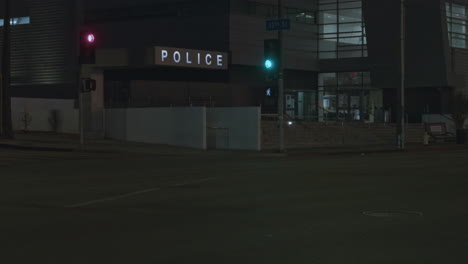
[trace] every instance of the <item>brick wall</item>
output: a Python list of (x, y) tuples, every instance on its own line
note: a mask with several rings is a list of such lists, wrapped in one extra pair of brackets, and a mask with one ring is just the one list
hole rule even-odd
[[(300, 148), (341, 146), (388, 145), (395, 144), (396, 133), (396, 129), (395, 125), (383, 124), (345, 123), (344, 124), (338, 123), (300, 122), (296, 122), (291, 125), (285, 125), (285, 144), (286, 148)], [(262, 121), (262, 149), (272, 149), (277, 147), (278, 136), (277, 121)], [(420, 124), (410, 124), (407, 128), (407, 143), (422, 143), (422, 136), (424, 132), (424, 127)]]

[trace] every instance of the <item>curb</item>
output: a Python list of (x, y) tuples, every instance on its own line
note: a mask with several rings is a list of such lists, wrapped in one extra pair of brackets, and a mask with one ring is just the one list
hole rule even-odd
[(27, 150), (40, 151), (62, 152), (72, 152), (79, 151), (78, 149), (70, 148), (51, 147), (39, 146), (31, 146), (14, 144), (0, 143), (0, 148), (7, 149)]
[(468, 150), (468, 146), (467, 145), (461, 146), (442, 147), (426, 148), (418, 148), (410, 149), (409, 152), (425, 152), (440, 151), (457, 150)]
[[(55, 152), (69, 152), (67, 153), (74, 152), (89, 153), (112, 154), (118, 153), (121, 151), (117, 151), (98, 149), (77, 148), (55, 147), (40, 146), (26, 145), (12, 144), (4, 143), (0, 143), (0, 151), (1, 149), (24, 150), (32, 151)], [(128, 152), (129, 154), (142, 154), (138, 152), (132, 153), (132, 152)], [(127, 153), (127, 152), (123, 152), (123, 153)]]
[(389, 149), (371, 150), (349, 151), (330, 152), (308, 153), (294, 153), (285, 155), (288, 157), (300, 157), (321, 156), (336, 156), (347, 155), (368, 154), (372, 154), (395, 153), (419, 153), (428, 152), (447, 151), (454, 150), (452, 151), (461, 150), (468, 150), (468, 146), (452, 146), (450, 147), (443, 147), (423, 148), (403, 149), (405, 150), (397, 149)]
[(393, 149), (383, 149), (379, 150), (369, 150), (349, 151), (329, 152), (309, 153), (299, 153), (287, 154), (287, 157), (299, 157), (318, 156), (341, 156), (346, 155), (367, 154), (372, 154), (387, 153), (408, 152), (407, 150)]

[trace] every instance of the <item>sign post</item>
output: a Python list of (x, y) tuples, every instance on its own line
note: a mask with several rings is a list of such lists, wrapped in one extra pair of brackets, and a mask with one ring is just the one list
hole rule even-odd
[(3, 51), (2, 70), (1, 78), (2, 83), (0, 91), (1, 92), (0, 101), (1, 114), (0, 125), (2, 127), (0, 135), (6, 138), (14, 139), (14, 134), (12, 125), (11, 106), (11, 33), (10, 29), (11, 23), (11, 0), (6, 0), (3, 7), (5, 11), (4, 15), (3, 38)]
[(84, 141), (84, 102), (84, 97), (83, 92), (80, 88), (79, 95), (79, 119), (80, 137), (80, 146), (82, 146), (83, 147), (85, 142)]
[(406, 39), (405, 41), (406, 34), (405, 30), (406, 26), (406, 13), (405, 0), (401, 0), (401, 20), (400, 24), (401, 30), (400, 35), (401, 33), (401, 59), (400, 57), (401, 63), (401, 73), (400, 96), (400, 107), (399, 111), (400, 113), (399, 136), (399, 140), (398, 144), (400, 149), (405, 149), (406, 141), (406, 127), (405, 120), (406, 122), (405, 97), (405, 49)]
[[(274, 68), (278, 68), (275, 71), (275, 78), (278, 82), (278, 152), (285, 152), (284, 141), (284, 63), (283, 40), (283, 31), (291, 29), (291, 23), (290, 19), (283, 19), (283, 9), (282, 0), (278, 0), (278, 18), (276, 19), (266, 20), (266, 31), (277, 31), (278, 33), (277, 48), (273, 49), (275, 51), (273, 52), (271, 47), (274, 42), (271, 40), (266, 40), (264, 45), (265, 51), (269, 51), (275, 54), (277, 58), (277, 62), (274, 61), (270, 58), (266, 58), (265, 63), (265, 68), (270, 71)], [(272, 54), (265, 54), (267, 57)], [(277, 65), (275, 67), (275, 62)]]
[(278, 86), (278, 136), (279, 134), (278, 143), (278, 148), (279, 152), (285, 152), (284, 139), (284, 63), (283, 40), (283, 30), (290, 30), (290, 23), (289, 19), (282, 19), (283, 13), (283, 9), (282, 0), (278, 0), (278, 11), (279, 19), (273, 22), (267, 23), (267, 29), (269, 23), (272, 28), (276, 28), (278, 30), (279, 50), (279, 63)]
[(81, 75), (79, 78), (79, 118), (80, 140), (80, 146), (84, 146), (85, 142), (85, 138), (84, 121), (85, 110), (84, 105), (84, 93), (88, 93), (96, 90), (96, 80), (89, 78), (81, 78)]

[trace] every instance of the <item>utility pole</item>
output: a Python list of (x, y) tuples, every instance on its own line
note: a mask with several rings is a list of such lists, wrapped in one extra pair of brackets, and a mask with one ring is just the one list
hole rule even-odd
[(78, 83), (79, 103), (79, 118), (80, 146), (83, 147), (85, 143), (84, 132), (84, 94), (82, 90), (81, 71), (80, 71), (78, 75), (79, 78)]
[(79, 134), (79, 142), (81, 147), (84, 147), (85, 142), (84, 129), (84, 99), (82, 77), (82, 65), (79, 58), (80, 54), (80, 45), (81, 39), (80, 31), (83, 25), (83, 6), (80, 0), (75, 0), (74, 4), (75, 12), (74, 11), (75, 16), (74, 20), (75, 20), (75, 45), (76, 59), (76, 78), (78, 98), (78, 106), (79, 118), (78, 122)]
[(11, 21), (11, 0), (5, 0), (5, 4), (4, 6), (5, 12), (4, 16), (3, 37), (2, 71), (1, 102), (0, 100), (1, 118), (1, 135), (6, 138), (13, 139), (14, 137), (12, 125), (11, 108), (11, 77), (10, 73), (11, 55)]
[[(278, 81), (278, 136), (279, 136), (278, 140), (278, 144), (279, 152), (285, 152), (284, 143), (284, 63), (283, 40), (283, 31), (279, 29), (278, 33), (279, 47), (279, 59), (278, 64), (279, 62)], [(280, 20), (283, 16), (283, 9), (282, 0), (278, 0), (278, 17)]]
[(406, 38), (405, 40), (406, 34), (406, 13), (405, 0), (401, 0), (401, 58), (401, 74), (400, 107), (400, 115), (399, 148), (401, 149), (405, 149), (406, 138), (405, 127), (405, 121), (406, 117), (405, 112), (405, 46)]

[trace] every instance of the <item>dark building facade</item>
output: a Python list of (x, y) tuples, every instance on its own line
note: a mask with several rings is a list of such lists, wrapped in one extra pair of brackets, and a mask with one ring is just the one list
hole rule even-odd
[[(154, 0), (116, 1), (14, 0), (12, 28), (13, 96), (20, 98), (48, 98), (76, 100), (77, 96), (78, 70), (77, 65), (77, 37), (80, 29), (87, 29), (96, 35), (97, 52), (96, 65), (83, 66), (82, 74), (98, 79), (98, 90), (88, 98), (91, 108), (144, 107), (200, 105), (216, 106), (262, 106), (264, 113), (276, 112), (275, 92), (269, 97), (265, 90), (275, 91), (275, 83), (266, 81), (263, 66), (263, 40), (277, 37), (277, 33), (265, 31), (265, 19), (277, 18), (277, 0), (202, 0), (182, 1)], [(400, 0), (289, 0), (284, 2), (284, 16), (292, 20), (292, 30), (285, 32), (285, 109), (290, 118), (317, 121), (345, 121), (378, 122), (396, 120), (400, 82)], [(406, 93), (407, 117), (410, 122), (420, 122), (423, 113), (443, 113), (447, 111), (449, 94), (455, 89), (464, 90), (468, 79), (466, 31), (468, 0), (406, 0)], [(191, 50), (227, 53), (227, 69), (218, 69), (155, 64), (156, 46)]]
[[(277, 37), (276, 32), (265, 32), (265, 19), (274, 18), (277, 7), (273, 1), (256, 2), (252, 1), (214, 1), (207, 0), (190, 2), (164, 1), (140, 1), (136, 4), (117, 3), (113, 1), (90, 2), (85, 8), (85, 25), (104, 38), (99, 44), (102, 53), (121, 52), (121, 67), (115, 67), (98, 58), (98, 67), (103, 66), (106, 83), (106, 102), (108, 107), (122, 107), (175, 106), (199, 104), (219, 106), (251, 106), (264, 104), (265, 89), (269, 84), (265, 82), (265, 75), (262, 68), (263, 52), (263, 39)], [(316, 82), (316, 47), (315, 4), (304, 5), (298, 1), (298, 6), (285, 8), (294, 19), (294, 27), (305, 29), (286, 37), (291, 41), (290, 48), (286, 47), (288, 59), (286, 63), (290, 66), (287, 71), (289, 86), (299, 89), (313, 90)], [(193, 68), (154, 66), (152, 51), (155, 46), (224, 52), (228, 53), (229, 66), (227, 70), (198, 69)], [(273, 99), (270, 103), (273, 108), (276, 104)]]
[[(50, 98), (74, 98), (76, 85), (74, 80), (77, 68), (75, 59), (76, 53), (74, 49), (74, 29), (75, 17), (73, 5), (73, 1), (53, 0), (18, 0), (12, 2), (12, 25), (11, 29), (12, 65), (12, 96), (17, 97)], [(1, 9), (3, 14), (4, 1), (0, 1)], [(3, 18), (0, 31), (3, 36)]]

